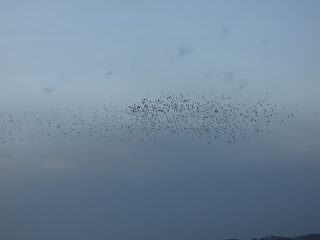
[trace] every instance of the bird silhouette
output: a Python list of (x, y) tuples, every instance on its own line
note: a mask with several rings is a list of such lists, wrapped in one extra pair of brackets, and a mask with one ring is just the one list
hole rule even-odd
[(24, 111), (20, 114), (6, 113), (0, 113), (0, 143), (18, 142), (35, 142), (47, 137), (59, 143), (63, 139), (78, 138), (93, 141), (100, 139), (110, 140), (117, 139), (123, 142), (127, 141), (148, 142), (166, 141), (183, 136), (189, 136), (209, 144), (216, 142), (232, 143), (238, 141), (250, 140), (264, 133), (271, 134), (271, 127), (277, 123), (284, 124), (284, 119), (294, 117), (294, 113), (286, 113), (286, 108), (273, 104), (266, 98), (254, 100), (238, 100), (224, 94), (220, 96), (213, 92), (203, 91), (203, 94), (179, 93), (175, 94), (162, 92), (161, 96), (152, 99), (148, 94), (139, 101), (120, 107), (110, 104), (102, 104), (96, 109), (90, 109), (83, 107), (70, 108), (57, 104), (47, 112), (35, 113)]

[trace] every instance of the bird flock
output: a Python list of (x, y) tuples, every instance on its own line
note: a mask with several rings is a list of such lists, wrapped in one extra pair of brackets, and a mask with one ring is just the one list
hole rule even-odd
[(266, 98), (254, 100), (238, 100), (224, 94), (218, 95), (213, 92), (208, 93), (204, 90), (203, 94), (182, 94), (162, 93), (161, 97), (155, 98), (147, 96), (138, 101), (120, 108), (111, 104), (102, 104), (99, 108), (94, 110), (83, 107), (68, 108), (57, 104), (46, 112), (37, 113), (23, 112), (18, 114), (8, 113), (0, 113), (0, 143), (19, 142), (33, 142), (42, 141), (45, 137), (59, 143), (76, 138), (84, 139), (88, 141), (108, 141), (112, 140), (146, 142), (166, 141), (188, 135), (208, 144), (218, 142), (232, 143), (238, 141), (250, 140), (262, 134), (271, 134), (272, 124), (283, 124), (287, 118), (293, 117), (293, 113), (287, 113), (286, 108), (272, 103)]

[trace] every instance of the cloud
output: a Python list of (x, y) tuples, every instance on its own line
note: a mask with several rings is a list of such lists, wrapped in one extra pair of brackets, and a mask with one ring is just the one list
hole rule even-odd
[(234, 82), (235, 78), (235, 73), (232, 71), (226, 71), (224, 72), (210, 72), (203, 74), (203, 78), (211, 80), (221, 80), (227, 82)]
[(201, 77), (208, 79), (213, 77), (214, 73), (213, 72), (209, 72), (202, 75), (204, 76)]
[(69, 81), (71, 79), (68, 77), (69, 76), (63, 73), (61, 73), (56, 76), (57, 80), (63, 83), (65, 83)]
[(51, 88), (44, 88), (43, 91), (47, 93), (51, 93), (55, 91), (55, 89)]
[(9, 175), (13, 172), (15, 172), (21, 170), (21, 166), (22, 164), (19, 165), (17, 161), (12, 156), (4, 154), (0, 154), (0, 177), (2, 176)]
[(72, 167), (71, 163), (67, 161), (57, 161), (56, 159), (54, 160), (46, 161), (42, 164), (44, 168), (49, 169), (63, 170), (64, 169), (71, 169)]
[(184, 45), (180, 45), (178, 48), (178, 56), (188, 55), (192, 53), (193, 52), (193, 48), (189, 46)]
[(229, 33), (229, 30), (227, 26), (223, 26), (222, 28), (219, 36), (224, 38), (228, 37)]
[(270, 43), (272, 39), (270, 38), (265, 38), (260, 42), (264, 45), (266, 45)]
[(233, 82), (235, 78), (234, 74), (235, 76), (234, 72), (230, 71), (225, 71), (227, 72), (223, 72), (221, 78), (223, 79), (221, 80), (232, 82)]
[(112, 76), (113, 72), (112, 70), (108, 70), (110, 71), (106, 72), (105, 76), (106, 78), (110, 78)]
[(135, 68), (136, 67), (136, 63), (131, 63), (130, 66), (130, 68)]
[(238, 88), (238, 90), (242, 90), (249, 85), (244, 81), (241, 83), (240, 84)]

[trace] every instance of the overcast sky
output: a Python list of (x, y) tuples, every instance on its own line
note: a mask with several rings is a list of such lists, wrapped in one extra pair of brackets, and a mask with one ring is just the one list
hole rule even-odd
[[(59, 1), (14, 1), (0, 0), (0, 114), (21, 116), (22, 112), (50, 117), (49, 109), (58, 104), (72, 109), (84, 107), (95, 109), (105, 103), (121, 106), (132, 103), (148, 95), (157, 98), (163, 92), (196, 94), (204, 90), (227, 94), (238, 100), (267, 98), (271, 103), (287, 107), (281, 114), (295, 113), (285, 124), (272, 126), (271, 134), (261, 134), (251, 141), (238, 141), (232, 144), (220, 143), (204, 144), (189, 137), (175, 138), (167, 142), (158, 143), (144, 142), (93, 141), (89, 144), (81, 139), (71, 139), (55, 144), (45, 137), (37, 142), (0, 142), (0, 238), (5, 240), (36, 239), (221, 239), (233, 238), (246, 239), (268, 235), (293, 236), (319, 232), (320, 220), (320, 93), (320, 27), (320, 2), (315, 0), (303, 1), (144, 1), (115, 0)], [(0, 134), (9, 134), (3, 130)]]

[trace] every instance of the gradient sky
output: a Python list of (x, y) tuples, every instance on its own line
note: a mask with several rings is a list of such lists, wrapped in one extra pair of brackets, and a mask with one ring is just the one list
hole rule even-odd
[(188, 138), (174, 139), (169, 144), (98, 142), (88, 145), (77, 139), (61, 144), (54, 144), (45, 140), (40, 144), (14, 143), (0, 143), (0, 239), (53, 239), (223, 239), (232, 238), (247, 239), (269, 235), (293, 236), (319, 232), (320, 220), (320, 93), (320, 27), (320, 2), (315, 0), (303, 1), (162, 1), (122, 0), (18, 1), (0, 0), (0, 113), (15, 114), (24, 111), (46, 114), (48, 109), (56, 104), (72, 107), (77, 106), (97, 107), (106, 102), (121, 105), (135, 101), (148, 95), (158, 97), (162, 92), (197, 93), (203, 89), (231, 95), (239, 99), (252, 99), (265, 97), (267, 92), (269, 100), (285, 107), (296, 115), (284, 125), (274, 126), (272, 134), (260, 136), (253, 141), (230, 144), (216, 143), (207, 146)]

